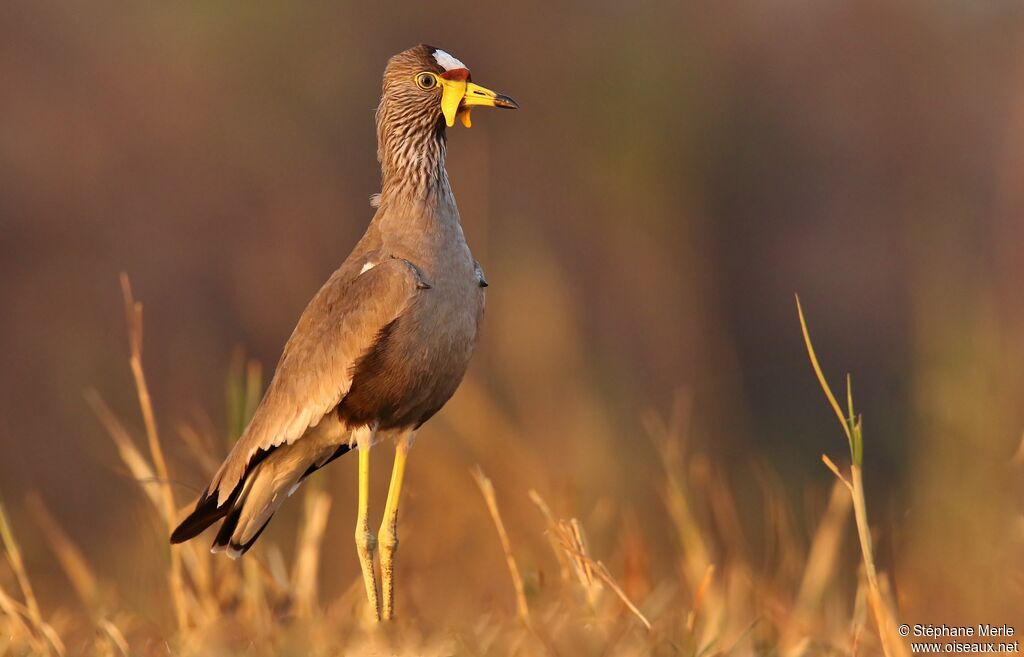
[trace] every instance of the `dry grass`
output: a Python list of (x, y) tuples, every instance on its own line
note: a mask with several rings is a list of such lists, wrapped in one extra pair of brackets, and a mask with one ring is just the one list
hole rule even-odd
[[(475, 617), (454, 618), (445, 628), (417, 621), (415, 612), (386, 627), (365, 626), (359, 580), (327, 600), (319, 589), (325, 532), (332, 503), (330, 493), (315, 484), (305, 490), (296, 545), (290, 560), (268, 537), (253, 554), (237, 563), (210, 555), (204, 544), (193, 542), (152, 555), (153, 568), (165, 571), (166, 590), (152, 592), (152, 605), (172, 612), (173, 624), (157, 622), (121, 602), (36, 497), (25, 508), (37, 522), (86, 613), (64, 608), (45, 614), (36, 598), (14, 534), (0, 507), (0, 532), (15, 587), (0, 576), (0, 654), (68, 654), (68, 644), (84, 655), (301, 655), (404, 654), (471, 655), (683, 655), (689, 657), (728, 655), (907, 655), (907, 646), (894, 635), (896, 613), (885, 574), (877, 571), (864, 500), (861, 424), (848, 393), (848, 415), (842, 413), (819, 368), (801, 312), (800, 319), (812, 365), (848, 437), (852, 459), (849, 477), (824, 457), (839, 479), (813, 529), (804, 539), (796, 534), (782, 490), (773, 476), (761, 476), (769, 540), (785, 558), (757, 560), (737, 513), (739, 502), (724, 479), (692, 446), (688, 435), (689, 399), (681, 395), (667, 421), (648, 413), (643, 422), (662, 469), (647, 478), (665, 503), (644, 518), (658, 518), (673, 537), (675, 568), (656, 579), (645, 565), (650, 547), (636, 521), (624, 514), (621, 525), (610, 529), (620, 545), (590, 542), (580, 514), (560, 519), (537, 490), (497, 486), (478, 469), (474, 476), (484, 499), (465, 497), (465, 502), (487, 508), (500, 540), (481, 541), (477, 555), (501, 548), (512, 580), (505, 599), (495, 599)], [(129, 326), (131, 363), (149, 454), (138, 449), (139, 440), (94, 391), (87, 397), (151, 512), (161, 520), (159, 543), (184, 511), (175, 496), (142, 366), (142, 309), (122, 280)], [(229, 387), (231, 435), (237, 435), (260, 395), (259, 369), (237, 358)], [(511, 536), (498, 505), (498, 498), (528, 498), (536, 508), (532, 533)], [(189, 426), (181, 430), (181, 443), (206, 473), (216, 466), (217, 439)], [(560, 576), (550, 580), (521, 571), (516, 546), (546, 546)], [(844, 533), (852, 506), (863, 558), (860, 571), (843, 558)], [(428, 591), (431, 600), (476, 588), (472, 580), (458, 580), (449, 592)], [(455, 550), (445, 558), (474, 558)], [(866, 624), (865, 607), (870, 608), (873, 624)], [(508, 583), (508, 577), (494, 571), (493, 578)], [(495, 412), (494, 427), (503, 426)]]
[(862, 473), (863, 449), (862, 418), (854, 412), (851, 377), (847, 376), (847, 405), (848, 413), (845, 417), (822, 371), (813, 347), (801, 305), (798, 296), (796, 302), (802, 331), (809, 358), (818, 380), (846, 435), (852, 460), (849, 478), (845, 477), (827, 455), (822, 456), (823, 461), (848, 490), (852, 501), (861, 549), (871, 608), (886, 657), (900, 657), (909, 656), (909, 650), (897, 633), (897, 624), (892, 606), (883, 596), (875, 563), (873, 542), (868, 521)]

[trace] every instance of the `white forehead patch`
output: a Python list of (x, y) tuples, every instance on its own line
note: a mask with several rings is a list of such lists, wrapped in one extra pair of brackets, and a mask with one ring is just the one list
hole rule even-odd
[(445, 51), (438, 49), (433, 54), (433, 56), (439, 65), (447, 71), (450, 71), (455, 69), (468, 68), (459, 60)]

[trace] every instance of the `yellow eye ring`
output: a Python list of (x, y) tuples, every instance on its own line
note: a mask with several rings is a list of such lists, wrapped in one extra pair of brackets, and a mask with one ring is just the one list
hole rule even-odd
[(435, 74), (427, 72), (421, 72), (415, 78), (415, 82), (420, 89), (427, 90), (434, 88), (437, 84), (437, 78)]

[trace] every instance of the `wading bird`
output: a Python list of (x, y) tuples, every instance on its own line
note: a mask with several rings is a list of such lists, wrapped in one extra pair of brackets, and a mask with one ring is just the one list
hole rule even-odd
[[(394, 556), (398, 545), (397, 512), (407, 456), (417, 429), (447, 402), (462, 380), (477, 340), (487, 283), (466, 242), (445, 167), (446, 131), (458, 119), (469, 128), (471, 109), (480, 106), (517, 109), (514, 100), (472, 83), (467, 66), (443, 50), (422, 44), (392, 57), (386, 67), (376, 121), (383, 188), (373, 202), (378, 208), (366, 232), (347, 259), (310, 301), (286, 344), (270, 385), (248, 426), (189, 515), (172, 533), (171, 543), (187, 541), (221, 520), (212, 548), (237, 558), (251, 547), (281, 504), (309, 475), (355, 447), (358, 453), (358, 509), (355, 541), (369, 604), (377, 619), (394, 617)], [(369, 526), (369, 460), (372, 446), (386, 436), (395, 443), (394, 465), (380, 530), (375, 537)], [(374, 569), (374, 553), (379, 544), (383, 611), (379, 602)]]

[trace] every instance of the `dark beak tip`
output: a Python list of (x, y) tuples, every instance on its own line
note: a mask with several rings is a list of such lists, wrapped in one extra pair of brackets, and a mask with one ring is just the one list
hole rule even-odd
[(503, 95), (498, 95), (495, 100), (495, 104), (497, 107), (509, 109), (519, 109), (518, 103), (511, 98), (507, 96)]

